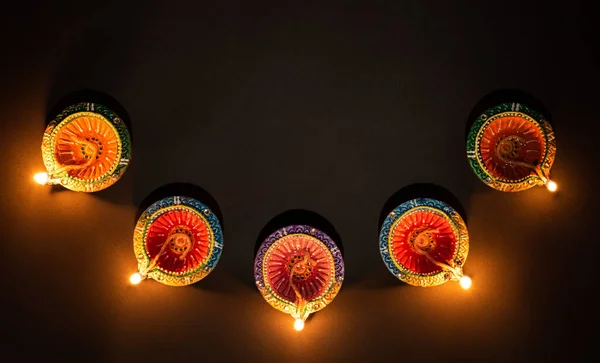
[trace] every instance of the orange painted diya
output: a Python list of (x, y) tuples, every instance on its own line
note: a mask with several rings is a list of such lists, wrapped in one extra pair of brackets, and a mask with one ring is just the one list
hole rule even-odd
[(50, 122), (45, 132), (42, 144), (42, 153), (49, 180), (54, 184), (60, 184), (66, 188), (74, 191), (89, 192), (95, 192), (106, 188), (114, 184), (123, 175), (130, 161), (130, 136), (126, 126), (120, 118), (112, 111), (101, 105), (93, 103), (80, 103), (71, 106), (66, 109)]
[(462, 270), (469, 251), (469, 239), (466, 226), (460, 215), (448, 205), (440, 201), (427, 198), (418, 198), (404, 203), (395, 208), (385, 219), (381, 229), (379, 243), (381, 256), (388, 269), (400, 280), (411, 285), (424, 287), (437, 286), (449, 281), (460, 281), (464, 276)]
[(538, 185), (548, 185), (550, 181), (549, 176), (556, 152), (555, 135), (550, 125), (541, 114), (521, 104), (515, 103), (506, 103), (484, 111), (475, 121), (469, 133), (467, 143), (467, 155), (471, 166), (478, 178), (491, 187), (500, 191), (513, 192), (522, 191)]

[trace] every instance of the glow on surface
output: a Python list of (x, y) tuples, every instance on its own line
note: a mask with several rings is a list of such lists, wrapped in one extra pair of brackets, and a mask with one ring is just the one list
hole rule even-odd
[(33, 178), (35, 182), (41, 185), (45, 185), (48, 182), (49, 178), (48, 174), (45, 172), (42, 172), (35, 174)]
[(139, 273), (135, 273), (131, 275), (129, 280), (131, 284), (135, 285), (139, 284), (142, 280), (142, 276)]
[(546, 185), (547, 189), (551, 192), (556, 192), (558, 188), (558, 187), (557, 183), (551, 180), (549, 180)]
[(304, 321), (300, 319), (296, 319), (294, 323), (294, 329), (297, 331), (302, 331), (304, 328)]
[(468, 276), (464, 276), (460, 278), (459, 283), (462, 288), (465, 289), (465, 290), (470, 288), (472, 284), (472, 280)]

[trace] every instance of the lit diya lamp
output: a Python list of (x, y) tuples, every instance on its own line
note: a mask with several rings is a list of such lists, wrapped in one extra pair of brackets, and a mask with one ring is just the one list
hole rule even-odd
[(138, 262), (138, 271), (130, 276), (130, 282), (135, 285), (148, 277), (161, 283), (172, 286), (183, 286), (195, 283), (207, 276), (214, 268), (218, 262), (223, 248), (223, 238), (219, 220), (211, 210), (202, 203), (192, 198), (176, 196), (163, 199), (151, 205), (140, 217), (135, 228), (133, 242), (134, 252)]
[(468, 289), (471, 285), (471, 279), (463, 274), (463, 266), (466, 260), (469, 248), (469, 240), (467, 228), (462, 218), (456, 211), (446, 204), (438, 200), (423, 198), (408, 201), (395, 208), (385, 219), (380, 232), (379, 244), (381, 255), (385, 264), (392, 274), (402, 281), (410, 285), (424, 287), (437, 286), (449, 281), (458, 281), (461, 287)]
[(523, 191), (535, 186), (546, 186), (549, 191), (554, 192), (558, 189), (557, 184), (548, 177), (556, 154), (556, 147), (555, 136), (551, 126), (545, 119), (543, 115), (519, 103), (505, 103), (489, 109), (478, 116), (470, 130), (467, 140), (467, 155), (471, 166), (478, 178), (491, 187), (500, 191), (511, 192)]
[(344, 265), (341, 252), (332, 239), (322, 231), (307, 225), (289, 225), (270, 234), (261, 245), (255, 258), (254, 271), (256, 285), (264, 299), (273, 307), (283, 312), (291, 315), (294, 319), (294, 328), (298, 331), (303, 330), (305, 322), (309, 315), (324, 308), (334, 299), (341, 287), (344, 276)]
[(79, 103), (68, 107), (49, 123), (44, 134), (42, 144), (42, 154), (46, 171), (35, 174), (34, 179), (38, 184), (45, 185), (59, 184), (70, 190), (84, 192), (94, 192), (107, 188), (119, 180), (129, 164), (131, 152), (131, 145), (129, 131), (119, 116), (106, 107), (95, 103)]

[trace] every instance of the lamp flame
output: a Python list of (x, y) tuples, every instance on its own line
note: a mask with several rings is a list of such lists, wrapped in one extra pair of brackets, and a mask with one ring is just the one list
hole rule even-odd
[(41, 185), (45, 185), (47, 184), (49, 180), (49, 176), (48, 173), (44, 172), (40, 172), (40, 173), (35, 174), (33, 178), (35, 182)]
[(297, 331), (302, 331), (304, 329), (304, 325), (305, 325), (303, 320), (301, 319), (296, 319), (294, 323), (294, 329)]
[(472, 284), (472, 281), (470, 277), (466, 276), (462, 276), (459, 281), (459, 283), (462, 288), (466, 290), (470, 288)]
[(551, 180), (548, 180), (547, 184), (546, 182), (546, 186), (548, 190), (548, 191), (552, 192), (556, 192), (558, 188), (558, 187), (557, 183)]
[(141, 274), (136, 272), (137, 273), (135, 273), (131, 275), (129, 280), (132, 285), (136, 285), (140, 283), (142, 280), (143, 279)]

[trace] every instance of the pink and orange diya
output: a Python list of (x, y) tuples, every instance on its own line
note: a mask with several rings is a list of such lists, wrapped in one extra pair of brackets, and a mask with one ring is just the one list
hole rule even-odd
[(256, 285), (261, 294), (270, 305), (283, 312), (291, 315), (295, 320), (294, 326), (296, 330), (302, 330), (305, 321), (311, 313), (321, 310), (331, 302), (337, 294), (342, 284), (344, 276), (344, 266), (341, 252), (334, 242), (327, 234), (313, 227), (304, 225), (290, 225), (274, 232), (263, 242), (258, 251), (255, 259), (254, 270)]
[(42, 155), (47, 172), (35, 174), (34, 180), (42, 185), (59, 184), (70, 190), (85, 192), (95, 192), (106, 188), (114, 184), (124, 173), (129, 163), (130, 157), (130, 137), (126, 126), (120, 118), (112, 111), (104, 106), (93, 103), (80, 103), (71, 106), (66, 109), (50, 122), (44, 134), (42, 145)]
[(134, 235), (134, 250), (138, 263), (138, 272), (130, 276), (130, 282), (136, 284), (147, 278), (151, 278), (157, 281), (170, 286), (183, 286), (195, 283), (202, 279), (212, 271), (218, 262), (223, 249), (223, 239), (219, 220), (207, 206), (192, 198), (176, 196), (163, 199), (150, 206), (141, 216), (136, 225)]
[(459, 281), (461, 286), (466, 289), (470, 287), (471, 279), (463, 274), (463, 267), (469, 251), (469, 239), (466, 226), (460, 215), (453, 209), (446, 204), (437, 200), (425, 198), (419, 198), (404, 203), (394, 209), (385, 219), (381, 229), (379, 242), (381, 255), (385, 264), (392, 274), (407, 284), (424, 287), (437, 286), (449, 281)]
[(469, 133), (467, 143), (467, 155), (471, 166), (478, 178), (491, 187), (500, 191), (511, 192), (522, 191), (538, 185), (547, 187), (549, 191), (553, 192), (557, 190), (557, 184), (549, 178), (550, 170), (554, 161), (556, 150), (555, 138), (554, 133), (550, 125), (541, 114), (519, 103), (505, 103), (484, 111), (475, 121)]

